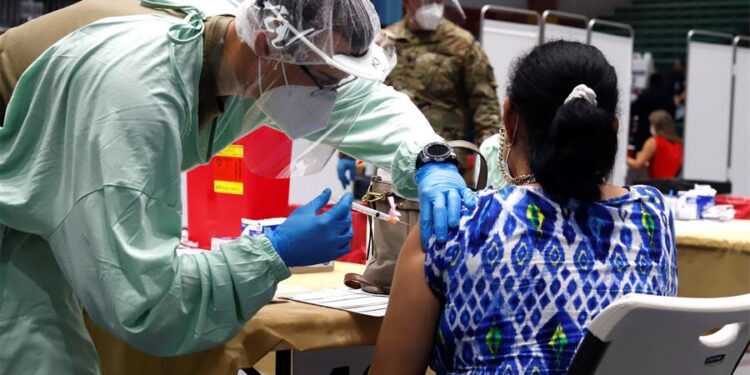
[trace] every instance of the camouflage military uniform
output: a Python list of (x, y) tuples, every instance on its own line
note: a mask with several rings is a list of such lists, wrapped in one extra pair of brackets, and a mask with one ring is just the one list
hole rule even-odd
[[(387, 28), (386, 32), (391, 42), (395, 43), (398, 53), (398, 63), (387, 80), (387, 84), (408, 95), (421, 110), (432, 125), (436, 132), (448, 140), (463, 139), (474, 142), (478, 145), (486, 138), (498, 132), (500, 124), (500, 112), (493, 70), (483, 49), (470, 33), (444, 18), (435, 31), (412, 32), (403, 20)], [(466, 139), (473, 133), (473, 139)]]

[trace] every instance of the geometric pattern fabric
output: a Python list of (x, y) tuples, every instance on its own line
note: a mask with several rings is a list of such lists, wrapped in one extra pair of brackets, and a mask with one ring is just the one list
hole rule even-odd
[(463, 210), (459, 228), (450, 232), (448, 240), (443, 246), (431, 240), (426, 253), (425, 273), (429, 287), (443, 304), (430, 366), (439, 374), (565, 374), (591, 320), (616, 299), (631, 292), (672, 296), (678, 291), (673, 217), (659, 191), (651, 187), (632, 186), (625, 196), (589, 204), (549, 194), (538, 188), (511, 185), (499, 191), (487, 190), (481, 192), (475, 210)]

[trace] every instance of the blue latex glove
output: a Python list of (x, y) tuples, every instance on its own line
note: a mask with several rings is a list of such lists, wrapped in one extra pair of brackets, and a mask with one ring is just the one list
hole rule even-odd
[[(339, 159), (337, 167), (338, 177), (344, 189), (350, 184), (351, 180), (353, 180), (356, 173), (356, 161), (353, 159), (343, 157)], [(347, 172), (349, 172), (348, 178), (347, 176)]]
[(330, 200), (331, 193), (330, 189), (325, 189), (320, 195), (305, 205), (297, 209), (280, 225), (274, 230), (264, 232), (283, 261), (289, 267), (312, 265), (333, 260), (347, 254), (350, 250), (350, 245), (352, 237), (352, 205), (353, 197), (351, 193), (345, 194), (338, 203), (324, 213), (317, 214)]
[(471, 209), (476, 206), (476, 196), (472, 190), (468, 188), (456, 165), (447, 163), (427, 163), (417, 170), (416, 175), (420, 205), (421, 240), (423, 248), (427, 248), (429, 238), (434, 234), (439, 243), (447, 242), (448, 228), (457, 228), (460, 220), (460, 212), (462, 204)]

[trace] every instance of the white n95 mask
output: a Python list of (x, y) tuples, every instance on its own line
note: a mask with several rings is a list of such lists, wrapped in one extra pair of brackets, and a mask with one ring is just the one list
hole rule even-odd
[(337, 95), (336, 91), (321, 90), (316, 87), (289, 85), (284, 85), (272, 89), (263, 93), (258, 101), (261, 110), (271, 119), (292, 139), (298, 139), (324, 129), (328, 123), (336, 102)]
[(415, 15), (415, 19), (420, 26), (425, 30), (433, 31), (437, 29), (439, 23), (443, 16), (444, 12), (444, 5), (441, 3), (433, 3), (431, 4), (427, 4), (422, 6), (417, 9)]
[[(258, 63), (258, 91), (257, 100), (243, 120), (249, 128), (265, 121), (279, 132), (261, 128), (257, 133), (258, 144), (245, 160), (245, 165), (251, 174), (274, 179), (284, 179), (311, 175), (322, 171), (341, 144), (345, 143), (352, 127), (367, 107), (371, 93), (370, 90), (364, 90), (364, 95), (354, 103), (349, 99), (345, 105), (337, 100), (339, 96), (348, 98), (352, 91), (360, 95), (356, 86), (338, 82), (334, 88), (333, 83), (322, 85), (306, 67), (298, 67), (315, 85), (308, 85), (306, 81), (289, 80), (286, 73), (286, 64), (271, 60)], [(269, 68), (279, 70), (283, 77), (278, 74), (266, 74), (264, 77), (260, 71)], [(337, 114), (332, 116), (335, 107)], [(270, 87), (282, 83), (279, 87)], [(264, 84), (268, 89), (264, 90)]]
[[(264, 92), (260, 86), (261, 95), (257, 102), (260, 109), (283, 130), (290, 139), (295, 140), (324, 129), (328, 123), (337, 99), (337, 92), (332, 90), (323, 90), (317, 87), (294, 85), (289, 86), (284, 63), (280, 63), (285, 84)], [(262, 82), (261, 71), (261, 64), (259, 64), (258, 73), (258, 82)]]

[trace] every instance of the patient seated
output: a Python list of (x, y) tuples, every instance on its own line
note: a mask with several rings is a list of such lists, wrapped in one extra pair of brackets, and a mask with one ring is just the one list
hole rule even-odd
[(419, 241), (419, 227), (412, 231), (402, 249), (396, 269), (387, 313), (380, 331), (371, 370), (372, 374), (423, 374), (428, 365), (439, 374), (565, 374), (591, 321), (614, 300), (631, 292), (671, 296), (677, 293), (677, 276), (674, 235), (674, 218), (658, 190), (644, 186), (618, 186), (608, 183), (617, 154), (617, 107), (619, 98), (615, 71), (597, 48), (576, 42), (556, 41), (538, 46), (519, 60), (512, 72), (503, 111), (503, 124), (499, 136), (500, 148), (496, 168), (510, 185), (498, 190), (487, 189), (478, 193), (476, 208), (464, 208), (460, 216), (447, 218), (457, 226), (442, 244), (433, 236), (426, 244)]

